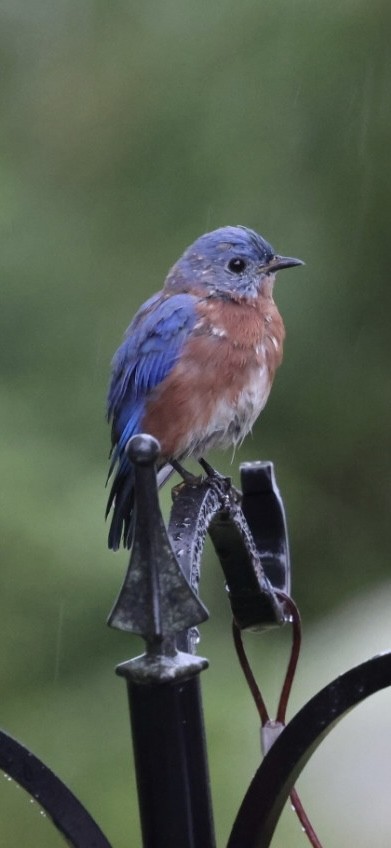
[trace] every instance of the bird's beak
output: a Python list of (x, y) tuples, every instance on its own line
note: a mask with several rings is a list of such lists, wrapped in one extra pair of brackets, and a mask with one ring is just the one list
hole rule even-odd
[(265, 265), (262, 265), (260, 269), (262, 273), (273, 273), (276, 271), (287, 268), (306, 264), (301, 260), (297, 258), (279, 256), (281, 255), (274, 255), (272, 259), (265, 263)]

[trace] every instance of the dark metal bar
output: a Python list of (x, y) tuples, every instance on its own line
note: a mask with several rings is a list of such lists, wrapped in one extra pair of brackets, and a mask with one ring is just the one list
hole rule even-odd
[(74, 848), (111, 848), (110, 844), (98, 826), (84, 807), (62, 781), (39, 759), (17, 741), (4, 732), (0, 730), (0, 768), (33, 797), (46, 813), (58, 830)]
[(207, 619), (208, 613), (184, 575), (175, 556), (162, 519), (158, 501), (155, 465), (159, 450), (158, 442), (148, 436), (138, 436), (129, 441), (128, 455), (134, 465), (136, 506), (133, 544), (129, 565), (123, 586), (109, 619), (110, 626), (142, 635), (147, 643), (144, 655), (119, 665), (116, 672), (126, 678), (128, 693), (143, 842), (144, 848), (213, 848), (215, 843), (202, 712), (199, 694), (199, 673), (208, 665), (207, 660), (176, 649), (175, 635)]
[(180, 683), (148, 686), (138, 685), (128, 681), (128, 691), (131, 716), (133, 745), (139, 797), (143, 844), (149, 848), (214, 848), (215, 844), (206, 756), (204, 731), (200, 706), (198, 679), (193, 678)]
[(269, 848), (279, 817), (292, 789), (305, 765), (323, 740), (338, 722), (354, 707), (371, 695), (391, 685), (391, 652), (375, 657), (350, 670), (334, 680), (311, 699), (296, 715), (277, 738), (256, 773), (242, 803), (226, 848)]

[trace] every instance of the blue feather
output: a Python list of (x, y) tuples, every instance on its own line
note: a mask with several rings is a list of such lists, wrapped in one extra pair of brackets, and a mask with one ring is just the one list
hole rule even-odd
[(108, 398), (108, 418), (114, 420), (121, 409), (122, 402), (129, 393), (135, 399), (143, 395), (145, 396), (165, 378), (175, 365), (180, 352), (196, 321), (196, 298), (188, 294), (180, 294), (165, 298), (160, 294), (159, 299), (155, 296), (148, 301), (137, 314), (127, 331), (125, 339), (115, 355), (113, 362), (112, 378)]
[(124, 452), (128, 440), (140, 431), (147, 401), (152, 390), (164, 380), (175, 366), (184, 345), (191, 333), (197, 319), (196, 307), (197, 299), (189, 294), (179, 294), (168, 297), (160, 293), (148, 300), (140, 309), (126, 333), (125, 339), (115, 355), (112, 366), (112, 376), (108, 396), (108, 419), (112, 421), (112, 435), (113, 447), (109, 475), (117, 468), (107, 505), (107, 514), (113, 505), (114, 509), (109, 538), (110, 548), (117, 549), (123, 536), (125, 546), (130, 546), (132, 533), (133, 491), (133, 470)]

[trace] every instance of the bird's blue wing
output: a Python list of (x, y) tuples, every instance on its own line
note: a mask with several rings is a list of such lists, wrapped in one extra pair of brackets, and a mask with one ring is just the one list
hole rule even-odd
[(197, 299), (189, 294), (179, 294), (166, 298), (160, 293), (149, 300), (136, 315), (126, 334), (125, 340), (114, 357), (111, 383), (108, 396), (108, 417), (113, 423), (113, 442), (116, 446), (114, 461), (122, 452), (129, 438), (137, 432), (143, 416), (145, 404), (152, 389), (161, 383), (174, 367), (179, 355), (197, 320), (196, 305)]
[(173, 368), (197, 320), (196, 305), (198, 300), (190, 294), (178, 294), (167, 298), (160, 293), (147, 301), (135, 317), (126, 334), (125, 339), (114, 358), (108, 397), (108, 417), (112, 422), (112, 436), (113, 448), (109, 476), (117, 465), (115, 477), (109, 495), (106, 516), (113, 507), (108, 546), (114, 550), (118, 549), (122, 538), (125, 546), (130, 547), (133, 532), (134, 482), (133, 469), (124, 452), (128, 439), (139, 432), (146, 405), (150, 392), (163, 381)]

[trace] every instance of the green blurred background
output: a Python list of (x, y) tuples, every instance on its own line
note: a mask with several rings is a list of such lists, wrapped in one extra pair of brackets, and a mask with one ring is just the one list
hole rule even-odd
[[(239, 460), (273, 459), (288, 515), (294, 572), (294, 594), (304, 617), (305, 646), (293, 709), (349, 665), (390, 646), (389, 516), (390, 462), (389, 281), (391, 12), (389, 1), (226, 0), (126, 2), (122, 0), (3, 0), (1, 7), (0, 231), (2, 376), (1, 383), (1, 524), (2, 564), (0, 676), (2, 725), (40, 755), (78, 793), (117, 848), (140, 844), (124, 684), (114, 676), (114, 665), (141, 650), (141, 643), (106, 628), (105, 623), (126, 566), (127, 554), (108, 554), (103, 516), (109, 435), (104, 415), (110, 359), (138, 305), (161, 285), (166, 272), (188, 243), (208, 228), (239, 223), (258, 229), (279, 252), (303, 257), (306, 267), (280, 276), (275, 295), (287, 327), (286, 354), (267, 408), (234, 460), (218, 454), (211, 459), (237, 479)], [(391, 737), (390, 698), (387, 693), (358, 710), (321, 749), (301, 780), (304, 799), (326, 845), (390, 845), (388, 746)], [(212, 618), (202, 629), (201, 652), (212, 660), (203, 680), (212, 782), (219, 845), (223, 846), (242, 796), (259, 759), (257, 718), (232, 654), (229, 613), (221, 573), (209, 549), (200, 586)], [(18, 787), (4, 780), (0, 790), (2, 846), (64, 844)], [(273, 701), (290, 635), (284, 632), (246, 638), (259, 675)], [(307, 844), (290, 810), (273, 840), (276, 848)], [(167, 515), (170, 497), (166, 490), (161, 500)]]

